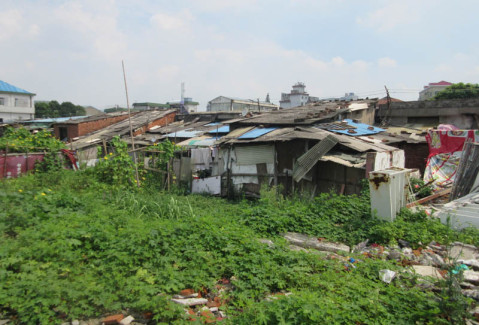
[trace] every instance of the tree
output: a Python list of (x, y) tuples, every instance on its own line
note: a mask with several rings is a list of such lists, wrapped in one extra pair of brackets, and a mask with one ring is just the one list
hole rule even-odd
[(438, 92), (432, 100), (455, 99), (462, 99), (475, 98), (479, 98), (479, 84), (475, 84), (465, 83), (467, 84), (462, 83), (457, 83), (447, 87), (442, 91)]
[(68, 102), (64, 102), (61, 104), (56, 100), (48, 102), (39, 102), (35, 103), (35, 118), (52, 118), (61, 117), (82, 116), (87, 114), (83, 106), (77, 105), (72, 104), (74, 103)]

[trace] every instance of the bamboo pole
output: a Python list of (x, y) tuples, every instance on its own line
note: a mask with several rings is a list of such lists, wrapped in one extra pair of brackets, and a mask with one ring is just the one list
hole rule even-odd
[(132, 125), (131, 120), (131, 112), (129, 102), (128, 92), (124, 64), (123, 59), (122, 61), (122, 65), (124, 80), (125, 89), (127, 105), (128, 113), (129, 126), (130, 132), (130, 136), (132, 144), (132, 148), (134, 159), (135, 171), (135, 175), (137, 186), (138, 187), (140, 187), (138, 170), (137, 161), (137, 157), (135, 149), (135, 145), (134, 141)]

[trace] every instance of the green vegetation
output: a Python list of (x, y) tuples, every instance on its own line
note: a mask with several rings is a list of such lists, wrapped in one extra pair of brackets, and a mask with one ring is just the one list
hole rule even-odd
[[(404, 212), (395, 223), (383, 223), (370, 216), (367, 196), (339, 196), (326, 193), (313, 200), (285, 199), (277, 196), (275, 191), (264, 191), (263, 199), (256, 201), (229, 202), (215, 197), (173, 195), (145, 187), (138, 188), (121, 178), (105, 179), (105, 168), (115, 167), (101, 164), (97, 167), (78, 172), (64, 170), (27, 176), (2, 182), (0, 189), (0, 292), (0, 313), (15, 317), (19, 322), (29, 324), (52, 324), (74, 319), (93, 317), (128, 309), (130, 313), (151, 312), (159, 323), (189, 323), (183, 309), (170, 301), (170, 296), (186, 288), (213, 290), (218, 280), (229, 279), (234, 288), (225, 298), (222, 308), (228, 316), (222, 323), (243, 324), (305, 324), (309, 323), (406, 324), (448, 324), (441, 309), (447, 292), (424, 291), (416, 286), (417, 279), (392, 261), (354, 256), (360, 260), (355, 269), (347, 271), (341, 261), (327, 259), (320, 255), (289, 250), (287, 243), (278, 235), (285, 231), (297, 231), (352, 245), (368, 238), (380, 244), (390, 243), (402, 238), (416, 245), (434, 240), (444, 243), (455, 240), (478, 244), (478, 231), (456, 232), (420, 213)], [(378, 273), (381, 269), (396, 270), (401, 274), (389, 285), (379, 280)], [(293, 294), (268, 302), (264, 297), (284, 290)], [(268, 237), (274, 241), (274, 247), (260, 243), (257, 238)], [(456, 311), (454, 300), (449, 300), (446, 307)]]
[(45, 130), (38, 131), (37, 133), (32, 133), (24, 128), (14, 128), (10, 127), (5, 130), (4, 135), (0, 139), (0, 151), (5, 150), (8, 146), (8, 152), (17, 152), (21, 153), (28, 152), (32, 152), (36, 150), (41, 151), (57, 152), (58, 151), (65, 148), (64, 143), (58, 140), (51, 135), (51, 133)]
[(86, 114), (85, 108), (83, 106), (75, 105), (70, 102), (62, 102), (61, 104), (56, 100), (48, 102), (35, 102), (35, 118), (55, 118), (60, 117), (83, 116)]
[(475, 84), (465, 83), (467, 84), (462, 83), (457, 83), (447, 87), (442, 91), (436, 94), (433, 100), (454, 99), (460, 99), (479, 98), (479, 84)]

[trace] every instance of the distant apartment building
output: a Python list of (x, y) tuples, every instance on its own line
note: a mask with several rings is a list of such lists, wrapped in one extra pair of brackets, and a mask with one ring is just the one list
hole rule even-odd
[(191, 113), (197, 112), (199, 103), (192, 100), (192, 98), (188, 97), (184, 97), (183, 101), (179, 100), (180, 101), (171, 101), (167, 103), (172, 109), (177, 109), (181, 110), (183, 107), (186, 112)]
[(424, 86), (424, 88), (419, 94), (419, 101), (427, 100), (432, 98), (439, 92), (443, 90), (449, 86), (453, 84), (452, 83), (445, 81), (439, 81), (441, 82), (434, 83), (430, 83), (426, 86)]
[(34, 119), (35, 109), (33, 100), (34, 94), (0, 80), (0, 122), (12, 122), (20, 120)]
[(223, 96), (219, 96), (208, 102), (207, 107), (207, 112), (218, 112), (222, 111), (235, 112), (242, 112), (249, 111), (255, 112), (270, 111), (278, 109), (278, 105), (273, 104), (269, 102), (247, 99), (242, 99), (230, 97)]
[(297, 107), (306, 105), (307, 103), (319, 101), (319, 98), (310, 96), (305, 90), (305, 83), (299, 82), (293, 85), (292, 89), (290, 93), (281, 93), (280, 108), (283, 109)]

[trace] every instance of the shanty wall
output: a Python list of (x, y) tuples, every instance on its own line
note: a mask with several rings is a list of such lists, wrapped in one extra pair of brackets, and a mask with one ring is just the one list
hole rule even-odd
[(418, 169), (423, 176), (425, 168), (426, 167), (427, 159), (429, 153), (429, 149), (427, 143), (393, 143), (388, 145), (404, 150), (405, 156), (405, 168)]
[[(273, 145), (252, 144), (245, 146), (233, 146), (231, 150), (228, 148), (220, 148), (219, 155), (220, 159), (223, 163), (223, 170), (230, 168), (229, 175), (233, 186), (236, 192), (244, 191), (252, 193), (258, 194), (262, 184), (265, 183), (271, 186), (274, 172), (274, 152)], [(238, 151), (242, 152), (238, 155)]]
[(60, 139), (60, 128), (67, 128), (67, 138), (70, 139), (77, 137), (82, 136), (87, 134), (104, 128), (128, 118), (128, 114), (123, 114), (125, 115), (121, 115), (90, 121), (81, 122), (74, 124), (65, 123), (65, 124), (60, 123), (54, 125), (54, 132), (56, 138)]
[(319, 161), (316, 165), (314, 182), (317, 184), (316, 193), (329, 192), (332, 190), (337, 193), (349, 195), (350, 194), (359, 194), (361, 190), (361, 180), (365, 178), (365, 169), (344, 166), (330, 161)]
[(134, 130), (133, 134), (136, 136), (140, 135), (144, 133), (151, 128), (155, 126), (164, 126), (175, 121), (176, 112), (172, 112), (167, 115), (159, 119), (157, 119), (148, 124)]
[(452, 124), (461, 129), (474, 129), (479, 127), (479, 99), (457, 99), (455, 100), (423, 101), (401, 102), (392, 102), (389, 111), (386, 105), (380, 105), (378, 112), (379, 119), (387, 117), (390, 123), (394, 125), (403, 125), (409, 123), (422, 124), (426, 125), (435, 124)]

